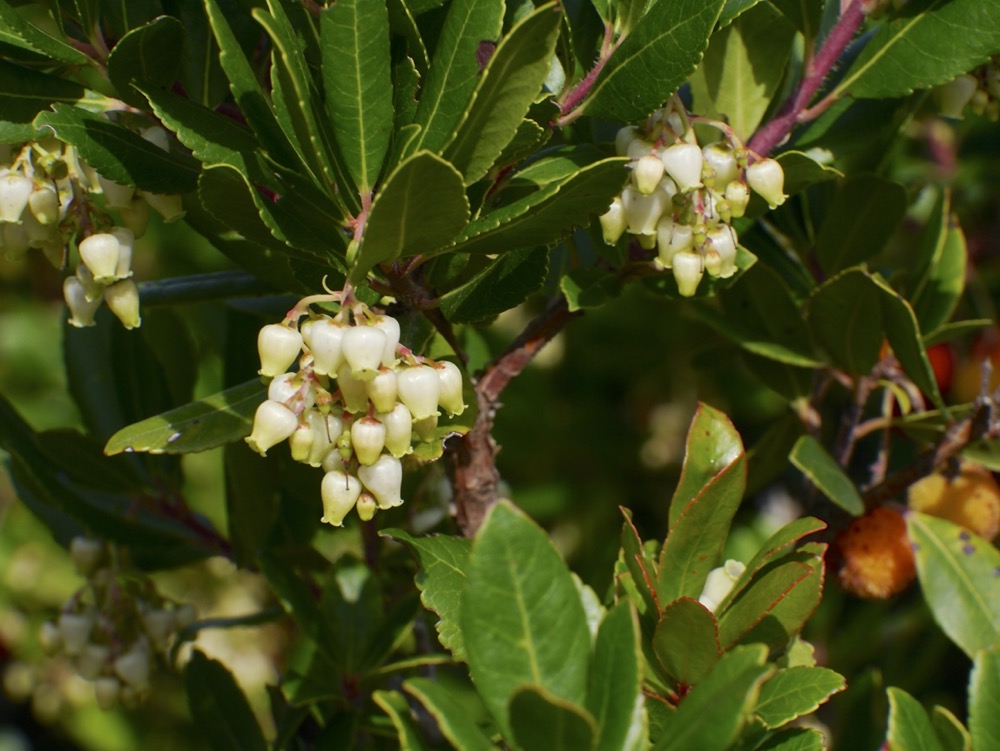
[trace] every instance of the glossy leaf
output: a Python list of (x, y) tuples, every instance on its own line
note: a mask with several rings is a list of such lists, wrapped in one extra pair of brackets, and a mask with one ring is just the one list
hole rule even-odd
[(548, 268), (548, 253), (543, 249), (526, 248), (502, 255), (467, 282), (441, 296), (440, 303), (441, 310), (449, 320), (455, 323), (473, 322), (490, 318), (517, 306), (543, 285)]
[(905, 691), (891, 686), (887, 691), (890, 705), (887, 744), (889, 751), (944, 751), (934, 732), (929, 716), (920, 703)]
[(984, 62), (1000, 48), (1000, 0), (915, 0), (897, 18), (887, 21), (867, 44), (834, 90), (836, 94), (847, 93), (856, 98), (900, 97), (919, 89), (945, 83)]
[(694, 688), (670, 717), (653, 747), (653, 751), (724, 751), (732, 746), (757, 698), (762, 683), (774, 669), (766, 664), (767, 650), (762, 644), (733, 649), (724, 655), (707, 678)]
[(1000, 642), (1000, 598), (989, 596), (995, 589), (1000, 563), (1000, 554), (994, 546), (976, 535), (948, 521), (916, 512), (907, 514), (907, 526), (910, 538), (914, 544), (917, 573), (928, 605), (941, 628), (966, 654), (973, 658), (979, 650), (989, 648)]
[(1000, 645), (996, 644), (975, 654), (969, 689), (969, 729), (971, 736), (973, 749), (987, 749), (997, 747), (1000, 742)]
[(391, 138), (393, 118), (393, 92), (390, 67), (389, 32), (388, 14), (384, 0), (343, 0), (323, 11), (321, 18), (321, 35), (325, 100), (335, 139), (343, 155), (352, 179), (362, 194), (368, 194), (377, 181)]
[(55, 102), (75, 104), (81, 108), (102, 111), (107, 105), (107, 99), (75, 82), (22, 67), (0, 59), (0, 124), (3, 128), (2, 132), (6, 137), (9, 130), (10, 137), (4, 139), (6, 143), (30, 139), (37, 132), (32, 123), (36, 116)]
[(695, 69), (708, 43), (709, 38), (726, 0), (673, 0), (653, 4), (614, 53), (598, 77), (590, 94), (582, 106), (584, 113), (595, 117), (626, 122), (636, 120), (646, 116), (670, 97)]
[(834, 274), (873, 257), (881, 251), (903, 219), (907, 206), (906, 192), (902, 185), (873, 175), (860, 175), (846, 180), (840, 187), (827, 211), (816, 240), (816, 255), (826, 274)]
[(377, 690), (372, 693), (372, 699), (389, 717), (396, 732), (399, 751), (424, 751), (430, 747), (425, 745), (420, 735), (406, 698), (398, 691)]
[(758, 4), (761, 0), (726, 0), (717, 25), (722, 28), (729, 24), (735, 19)]
[(421, 96), (415, 120), (423, 129), (411, 148), (440, 151), (450, 139), (453, 132), (461, 120), (477, 83), (481, 71), (477, 54), (481, 43), (496, 41), (500, 35), (504, 6), (501, 0), (457, 0), (450, 5)]
[(789, 456), (789, 461), (799, 469), (817, 489), (835, 504), (854, 516), (859, 516), (864, 513), (864, 504), (858, 491), (854, 484), (818, 440), (808, 434), (798, 439)]
[(827, 751), (829, 746), (822, 732), (813, 728), (800, 727), (785, 729), (775, 734), (756, 748), (755, 751)]
[(535, 247), (552, 244), (577, 228), (589, 224), (594, 215), (603, 213), (620, 190), (627, 176), (624, 166), (627, 160), (615, 158), (577, 167), (563, 179), (549, 181), (538, 189), (511, 203), (486, 213), (470, 222), (448, 251), (472, 253), (499, 253), (522, 247)]
[(461, 597), (466, 588), (470, 540), (458, 537), (434, 536), (416, 538), (401, 530), (389, 529), (380, 533), (406, 545), (418, 560), (421, 570), (416, 579), (417, 586), (421, 593), (421, 600), (425, 607), (438, 615), (440, 619), (435, 625), (440, 641), (457, 660), (466, 660), (464, 639), (460, 623)]
[(50, 35), (26, 19), (6, 0), (0, 0), (0, 43), (4, 43), (48, 57), (60, 62), (81, 65), (88, 63), (90, 59), (83, 53), (64, 41)]
[(123, 452), (186, 453), (204, 450), (235, 441), (249, 434), (256, 407), (266, 399), (266, 388), (256, 379), (217, 394), (123, 428), (109, 439), (105, 451), (109, 456)]
[(802, 152), (793, 150), (784, 152), (775, 158), (781, 165), (785, 176), (784, 189), (789, 196), (797, 194), (809, 187), (816, 184), (842, 178), (844, 174), (830, 165), (817, 162), (812, 156)]
[(513, 138), (524, 116), (537, 97), (548, 74), (560, 27), (561, 15), (555, 4), (546, 4), (522, 19), (503, 37), (481, 74), (469, 105), (442, 153), (464, 176), (466, 185), (472, 184), (485, 175), (502, 151)]
[(426, 253), (448, 245), (465, 226), (469, 216), (469, 207), (460, 173), (449, 163), (428, 151), (419, 151), (400, 164), (386, 180), (376, 197), (369, 214), (355, 267), (350, 274), (355, 285), (361, 282), (369, 270), (377, 264), (403, 257)]
[(784, 16), (767, 3), (758, 4), (743, 2), (744, 8), (737, 14), (729, 0), (720, 19), (720, 30), (713, 35), (700, 67), (691, 80), (696, 112), (716, 118), (724, 115), (739, 139), (748, 139), (760, 123), (782, 80), (796, 29)]
[(528, 685), (516, 691), (510, 701), (510, 721), (513, 738), (522, 751), (586, 751), (593, 750), (598, 730), (594, 719), (586, 711), (572, 703), (554, 696), (540, 687)]
[(944, 750), (945, 751), (973, 751), (971, 736), (969, 732), (961, 722), (949, 710), (935, 704), (931, 713), (931, 721), (936, 735)]
[(925, 231), (912, 283), (907, 291), (922, 331), (933, 331), (945, 325), (950, 319), (964, 291), (968, 256), (964, 234), (959, 226), (952, 221), (950, 195), (944, 192)]
[(138, 82), (154, 88), (169, 86), (177, 75), (180, 65), (177, 49), (183, 44), (184, 30), (179, 20), (168, 16), (163, 16), (130, 31), (116, 44), (107, 60), (108, 76), (122, 99), (134, 106), (143, 106), (145, 102), (143, 97), (132, 88), (132, 82)]
[(601, 307), (620, 294), (623, 287), (621, 277), (616, 273), (599, 268), (582, 266), (570, 270), (560, 279), (560, 288), (567, 301), (568, 309), (572, 312), (583, 309), (591, 309)]
[(103, 176), (120, 184), (133, 186), (153, 193), (168, 194), (189, 192), (196, 187), (198, 174), (197, 163), (188, 157), (166, 152), (126, 128), (72, 105), (56, 104), (51, 112), (44, 112), (35, 117), (35, 127), (51, 130), (60, 139), (76, 147), (81, 157)]
[(442, 735), (456, 748), (466, 751), (491, 751), (496, 748), (492, 743), (488, 734), (489, 718), (486, 710), (471, 684), (460, 682), (436, 675), (435, 679), (425, 678), (410, 678), (403, 683), (404, 690), (418, 700), (431, 715)]
[(596, 748), (631, 751), (645, 748), (645, 731), (642, 721), (642, 655), (639, 624), (635, 612), (628, 602), (623, 602), (608, 611), (600, 625), (596, 639), (591, 667), (591, 677), (585, 705), (597, 726)]
[(758, 717), (770, 728), (778, 728), (799, 717), (812, 713), (832, 695), (846, 689), (846, 681), (843, 676), (827, 668), (802, 666), (789, 668), (778, 672), (763, 685), (758, 702), (754, 710)]
[(589, 669), (590, 636), (580, 598), (568, 570), (544, 532), (508, 502), (502, 502), (492, 509), (474, 541), (469, 560), (467, 585), (462, 597), (461, 622), (470, 672), (483, 699), (504, 733), (510, 733), (512, 721), (507, 715), (508, 703), (519, 686), (531, 684), (558, 699), (580, 706), (584, 703)]
[[(184, 30), (179, 66), (179, 80), (191, 102), (213, 109), (223, 101), (229, 92), (229, 83), (219, 61), (220, 50), (210, 27), (206, 10), (203, 3), (179, 3), (170, 9), (182, 25)], [(236, 0), (221, 0), (230, 5), (229, 14), (234, 21), (240, 18), (239, 11), (231, 7)]]
[(233, 676), (221, 662), (207, 657), (200, 650), (194, 650), (183, 672), (192, 717), (201, 729), (202, 735), (213, 751), (265, 751), (268, 747), (249, 703)]
[(641, 600), (635, 604), (644, 615), (654, 615), (658, 618), (660, 609), (655, 598), (656, 564), (648, 553), (632, 521), (631, 512), (624, 508), (620, 508), (626, 519), (622, 529), (621, 538), (621, 556), (627, 569), (633, 580), (636, 593)]
[(883, 339), (881, 312), (881, 293), (865, 272), (853, 268), (835, 276), (817, 289), (810, 299), (807, 307), (808, 323), (814, 337), (828, 352), (834, 364), (853, 374), (864, 375), (869, 373), (879, 357)]
[(657, 660), (667, 674), (679, 684), (695, 685), (705, 678), (722, 656), (717, 623), (711, 612), (698, 601), (688, 598), (683, 598), (666, 606), (653, 634), (652, 644)]

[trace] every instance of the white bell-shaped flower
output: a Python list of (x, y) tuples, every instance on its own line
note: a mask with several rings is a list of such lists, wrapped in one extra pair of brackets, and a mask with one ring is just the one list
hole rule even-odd
[(746, 168), (746, 181), (751, 189), (765, 199), (771, 210), (784, 203), (786, 196), (783, 191), (784, 176), (782, 167), (776, 160), (769, 158), (764, 158)]
[(651, 152), (640, 157), (636, 162), (633, 169), (632, 179), (636, 188), (641, 194), (649, 195), (657, 188), (664, 175), (665, 169), (662, 160)]
[(122, 209), (130, 207), (136, 191), (134, 187), (119, 184), (104, 177), (98, 174), (97, 180), (105, 199), (105, 204), (107, 208), (116, 209)]
[(678, 143), (668, 147), (661, 152), (660, 156), (667, 173), (674, 181), (681, 192), (688, 192), (702, 186), (702, 178), (703, 156), (702, 151), (696, 144), (686, 143)]
[(365, 383), (368, 396), (376, 411), (383, 412), (391, 411), (397, 402), (398, 389), (396, 372), (392, 370), (382, 370), (373, 378)]
[(318, 410), (310, 410), (306, 418), (313, 431), (313, 442), (307, 463), (315, 467), (321, 466), (327, 455), (333, 451), (333, 446), (343, 433), (344, 427), (343, 419), (339, 416), (331, 413), (325, 415)]
[(70, 556), (76, 570), (81, 576), (88, 576), (96, 570), (101, 562), (104, 554), (104, 546), (102, 541), (81, 536), (76, 536), (71, 540), (69, 548)]
[(150, 207), (160, 214), (165, 223), (170, 223), (180, 220), (186, 213), (183, 207), (182, 196), (178, 195), (171, 195), (157, 194), (141, 191), (140, 194)]
[(736, 582), (744, 572), (746, 567), (741, 561), (729, 559), (725, 562), (723, 566), (716, 568), (709, 572), (702, 592), (698, 601), (710, 611), (714, 613), (719, 604), (723, 601), (732, 589)]
[(331, 318), (325, 316), (310, 320), (303, 324), (301, 328), (303, 339), (313, 355), (313, 370), (320, 375), (335, 376), (343, 360), (342, 345), (343, 337), (347, 327), (336, 322)]
[(398, 459), (411, 452), (412, 448), (411, 444), (412, 440), (413, 418), (405, 404), (397, 403), (391, 411), (379, 414), (378, 418), (386, 427), (385, 442), (385, 449), (394, 457)]
[(641, 194), (631, 186), (627, 186), (623, 191), (621, 197), (625, 212), (629, 232), (633, 234), (655, 234), (657, 222), (670, 205), (670, 199), (664, 191), (659, 189), (648, 195)]
[(78, 655), (89, 641), (95, 620), (93, 614), (89, 613), (61, 613), (58, 619), (58, 626), (62, 640), (63, 651), (66, 655), (73, 656)]
[(80, 242), (78, 248), (81, 261), (85, 264), (92, 273), (97, 283), (102, 284), (108, 284), (118, 279), (117, 273), (120, 253), (120, 243), (117, 237), (110, 233), (98, 233), (89, 236)]
[(104, 289), (104, 299), (109, 308), (127, 329), (131, 330), (141, 325), (139, 292), (136, 284), (131, 278), (115, 282)]
[(270, 400), (265, 400), (256, 410), (254, 418), (252, 432), (245, 440), (252, 449), (263, 456), (266, 456), (266, 451), (291, 436), (298, 426), (298, 419), (294, 413), (284, 405)]
[(357, 478), (341, 470), (335, 470), (326, 472), (321, 484), (321, 493), (324, 510), (324, 514), (320, 521), (339, 527), (343, 525), (343, 520), (355, 506), (362, 491), (362, 484)]
[(385, 427), (379, 420), (369, 417), (364, 417), (354, 422), (351, 426), (351, 442), (355, 456), (361, 465), (372, 465), (377, 461), (384, 447), (386, 431)]
[(730, 214), (732, 218), (740, 218), (745, 215), (746, 208), (749, 202), (750, 194), (749, 189), (746, 183), (740, 180), (734, 180), (727, 185), (724, 193), (724, 197), (730, 208)]
[(8, 171), (0, 177), (0, 222), (9, 223), (19, 223), (23, 212), (27, 205), (34, 186), (32, 180), (17, 172)]
[(460, 415), (466, 407), (463, 400), (463, 393), (464, 383), (461, 371), (458, 366), (449, 361), (439, 361), (435, 367), (440, 383), (439, 403), (451, 416)]
[(148, 225), (149, 213), (149, 206), (145, 201), (140, 198), (135, 198), (129, 205), (119, 209), (119, 214), (124, 225), (133, 231), (135, 237), (139, 237), (143, 236)]
[(345, 361), (337, 371), (337, 382), (346, 410), (355, 414), (368, 412), (369, 403), (366, 385), (364, 381), (353, 378), (351, 366)]
[(165, 648), (170, 637), (177, 628), (176, 616), (174, 611), (160, 608), (146, 610), (141, 616), (144, 628), (153, 646), (160, 650)]
[(718, 253), (720, 260), (720, 265), (717, 273), (712, 275), (722, 278), (730, 278), (736, 271), (735, 261), (737, 252), (736, 232), (729, 226), (723, 225), (708, 233), (707, 239), (710, 244), (711, 249)]
[(166, 130), (161, 126), (155, 125), (140, 130), (139, 134), (143, 139), (164, 151), (169, 152), (170, 148), (170, 137)]
[(107, 646), (91, 643), (87, 643), (82, 649), (76, 661), (76, 666), (79, 673), (84, 679), (92, 681), (96, 679), (101, 673), (109, 660), (110, 654), (110, 650)]
[(944, 117), (955, 119), (961, 119), (965, 108), (979, 87), (979, 82), (977, 78), (968, 74), (962, 74), (952, 81), (937, 88), (936, 93), (940, 108), (940, 114)]
[(289, 438), (289, 445), (291, 457), (294, 461), (302, 463), (307, 463), (311, 454), (314, 442), (314, 432), (312, 426), (307, 422), (300, 422)]
[(615, 245), (627, 228), (627, 220), (623, 204), (620, 197), (616, 197), (607, 211), (598, 218), (602, 229), (602, 234), (604, 241), (607, 245)]
[(420, 420), (437, 414), (439, 405), (440, 391), (440, 380), (435, 369), (424, 364), (397, 371), (397, 383), (399, 399), (409, 410), (415, 420)]
[(283, 372), (272, 379), (268, 386), (267, 395), (270, 400), (289, 406), (300, 390), (301, 382), (301, 375), (297, 372)]
[(261, 328), (257, 338), (258, 350), (261, 363), (260, 374), (269, 377), (277, 376), (285, 372), (288, 368), (299, 356), (303, 342), (301, 334), (293, 328), (282, 324), (268, 324)]
[(378, 502), (378, 507), (383, 510), (403, 504), (401, 489), (403, 475), (401, 462), (396, 458), (383, 454), (376, 462), (368, 466), (361, 466), (358, 470), (358, 477), (368, 491), (374, 495)]
[(331, 449), (323, 458), (320, 465), (325, 473), (344, 470), (345, 465), (343, 457), (339, 450)]
[(65, 302), (70, 313), (69, 324), (78, 328), (93, 326), (95, 323), (94, 319), (96, 312), (104, 301), (102, 296), (88, 301), (86, 288), (83, 282), (75, 276), (70, 276), (63, 281), (63, 293)]
[(32, 215), (43, 226), (56, 225), (61, 219), (61, 210), (58, 192), (52, 184), (44, 184), (35, 187), (29, 198), (28, 204)]
[(698, 254), (687, 251), (676, 253), (672, 258), (672, 271), (677, 284), (680, 296), (690, 297), (695, 294), (704, 272), (702, 259)]
[(632, 142), (638, 139), (642, 139), (642, 133), (638, 127), (630, 125), (622, 128), (618, 131), (615, 137), (615, 151), (618, 156), (625, 156)]
[(351, 374), (356, 380), (367, 381), (375, 377), (378, 373), (387, 345), (387, 338), (385, 332), (375, 326), (358, 325), (347, 328), (344, 333), (342, 347), (344, 357), (351, 369)]
[(131, 267), (135, 240), (135, 235), (133, 231), (126, 227), (115, 227), (108, 231), (119, 241), (119, 250), (118, 261), (116, 269), (116, 278), (122, 279), (132, 276), (132, 271)]
[(382, 331), (386, 337), (386, 342), (382, 359), (382, 365), (388, 368), (393, 368), (397, 361), (397, 350), (400, 340), (401, 332), (399, 322), (391, 316), (387, 315), (382, 315), (375, 318), (372, 325)]
[(147, 651), (143, 646), (137, 644), (114, 660), (113, 667), (115, 674), (126, 684), (140, 691), (145, 690), (148, 686), (150, 670), (150, 657)]
[(721, 190), (732, 181), (737, 179), (739, 175), (739, 168), (734, 150), (727, 142), (718, 142), (705, 146), (702, 151), (705, 166), (711, 169), (714, 174), (714, 184), (717, 190)]
[(356, 509), (359, 519), (366, 522), (371, 520), (378, 509), (378, 505), (376, 499), (369, 493), (363, 491), (360, 495), (356, 504)]
[(655, 149), (654, 143), (643, 138), (638, 138), (633, 140), (628, 144), (625, 155), (632, 160), (638, 160), (644, 155), (653, 153)]

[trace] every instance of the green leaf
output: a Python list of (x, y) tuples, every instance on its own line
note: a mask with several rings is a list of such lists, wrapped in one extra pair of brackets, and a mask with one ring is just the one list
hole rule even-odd
[(331, 657), (336, 653), (339, 646), (330, 624), (326, 620), (309, 587), (303, 577), (271, 551), (266, 550), (261, 552), (258, 563), (260, 571), (267, 581), (285, 612), (291, 616), (303, 633), (323, 651), (325, 655)]
[(276, 471), (274, 456), (270, 459), (260, 456), (243, 444), (227, 444), (224, 449), (223, 459), (226, 488), (226, 516), (228, 527), (228, 535), (236, 562), (243, 566), (255, 566), (260, 550), (265, 546), (280, 515), (282, 474)]
[(548, 269), (548, 254), (546, 250), (526, 248), (502, 255), (464, 284), (440, 297), (440, 308), (447, 318), (454, 323), (472, 322), (490, 318), (517, 306), (543, 285)]
[(944, 751), (935, 734), (929, 717), (921, 704), (906, 692), (896, 687), (889, 687), (887, 691), (890, 706), (888, 723), (887, 746), (890, 751)]
[(427, 151), (419, 151), (408, 158), (391, 173), (379, 191), (369, 213), (355, 266), (351, 273), (352, 284), (360, 284), (370, 269), (378, 264), (399, 258), (426, 253), (448, 245), (465, 226), (469, 217), (469, 207), (460, 173), (448, 162)]
[(614, 53), (598, 77), (590, 94), (581, 106), (585, 114), (600, 118), (625, 122), (637, 120), (646, 116), (670, 97), (695, 69), (706, 47), (725, 0), (673, 0), (653, 4)]
[(718, 21), (718, 26), (720, 29), (728, 25), (735, 19), (758, 4), (761, 0), (726, 0), (724, 7)]
[(362, 194), (368, 194), (377, 181), (392, 133), (393, 115), (393, 92), (390, 65), (389, 34), (389, 18), (384, 0), (342, 0), (321, 13), (321, 37), (325, 99), (335, 138), (352, 178)]
[(922, 330), (933, 331), (945, 325), (951, 317), (964, 291), (968, 256), (964, 234), (959, 226), (953, 223), (949, 193), (944, 193), (926, 230), (912, 283), (907, 290), (907, 297), (911, 302)]
[(35, 117), (35, 127), (49, 129), (61, 140), (74, 146), (85, 161), (107, 179), (154, 193), (167, 194), (184, 193), (194, 190), (197, 184), (198, 164), (188, 157), (166, 152), (126, 128), (72, 105), (54, 104), (52, 112), (44, 112)]
[(140, 27), (131, 30), (116, 44), (107, 60), (108, 76), (122, 100), (134, 106), (144, 106), (146, 100), (131, 87), (132, 82), (143, 83), (154, 89), (169, 86), (176, 78), (180, 65), (180, 58), (176, 51), (183, 45), (184, 29), (179, 20), (169, 16), (161, 16)]
[(451, 138), (444, 147), (443, 154), (464, 176), (466, 186), (482, 178), (514, 136), (521, 122), (538, 95), (550, 68), (550, 60), (554, 52), (562, 17), (555, 4), (551, 3), (542, 6), (519, 21), (501, 41), (481, 75), (471, 100)]
[(123, 428), (112, 436), (105, 447), (105, 453), (110, 456), (124, 452), (170, 453), (174, 454), (201, 451), (235, 441), (249, 434), (256, 409), (266, 398), (266, 388), (255, 379), (211, 396)]
[(722, 657), (708, 677), (694, 688), (669, 718), (661, 735), (653, 747), (653, 751), (724, 751), (731, 748), (757, 699), (761, 684), (774, 669), (766, 664), (767, 648), (761, 645), (734, 648)]
[(906, 192), (902, 185), (873, 175), (861, 175), (849, 178), (842, 184), (827, 211), (816, 241), (817, 258), (826, 273), (831, 275), (871, 258), (879, 253), (891, 237), (902, 220), (907, 208)]
[(980, 331), (993, 325), (993, 321), (989, 319), (971, 319), (973, 320), (958, 321), (946, 324), (932, 330), (923, 337), (924, 346), (928, 348), (938, 344), (955, 340)]
[[(484, 253), (499, 253), (522, 247), (535, 247), (552, 244), (579, 227), (587, 226), (594, 215), (603, 213), (620, 190), (627, 176), (624, 166), (628, 160), (613, 158), (576, 168), (561, 180), (552, 179), (531, 193), (508, 204), (488, 212), (469, 223), (447, 252)], [(538, 172), (532, 171), (527, 179), (537, 176)]]
[(688, 430), (684, 459), (679, 480), (670, 506), (669, 521), (671, 531), (680, 516), (692, 501), (698, 498), (703, 491), (724, 472), (743, 460), (745, 454), (742, 440), (729, 419), (722, 412), (700, 402)]
[(785, 176), (784, 189), (789, 196), (794, 195), (813, 185), (823, 182), (842, 178), (844, 174), (835, 168), (825, 164), (821, 164), (808, 154), (798, 151), (786, 151), (776, 157), (782, 168)]
[(813, 728), (790, 728), (776, 733), (759, 746), (755, 747), (755, 751), (825, 751), (830, 747), (823, 733)]
[(551, 694), (540, 687), (530, 685), (519, 689), (514, 694), (510, 703), (510, 724), (517, 747), (526, 751), (588, 751), (595, 748), (594, 744), (598, 729), (594, 719), (586, 711), (572, 703)]
[(0, 0), (0, 43), (4, 43), (39, 54), (57, 61), (77, 65), (88, 64), (92, 62), (85, 54), (65, 42), (50, 35), (26, 19), (5, 0)]
[(1000, 642), (1000, 598), (994, 596), (997, 586), (997, 573), (1000, 569), (1000, 552), (988, 542), (952, 522), (911, 511), (906, 517), (910, 539), (914, 542), (917, 573), (928, 605), (941, 628), (968, 656), (973, 657), (979, 650), (989, 648)]
[(898, 17), (885, 23), (867, 44), (834, 90), (833, 96), (847, 93), (856, 98), (884, 98), (905, 96), (915, 90), (945, 83), (983, 63), (1000, 48), (1000, 0), (914, 0)]
[[(192, 102), (213, 109), (225, 99), (229, 90), (229, 83), (219, 61), (219, 48), (210, 27), (206, 10), (203, 3), (177, 3), (171, 10), (182, 24), (184, 33), (180, 56), (179, 76), (185, 92)], [(229, 10), (233, 18), (238, 16), (239, 10)], [(230, 5), (238, 0), (227, 0)]]
[(490, 722), (486, 710), (471, 684), (463, 683), (440, 675), (433, 678), (410, 678), (403, 683), (404, 690), (416, 698), (432, 716), (442, 735), (456, 748), (466, 751), (491, 751), (496, 748), (491, 742), (488, 732)]
[(815, 338), (826, 350), (836, 365), (855, 375), (867, 375), (878, 360), (883, 340), (880, 291), (865, 272), (852, 268), (828, 280), (814, 292), (807, 305), (808, 324)]
[(396, 732), (400, 751), (424, 751), (429, 748), (424, 744), (411, 713), (409, 705), (404, 695), (396, 691), (377, 690), (372, 693), (372, 700), (388, 715)]
[(719, 643), (718, 626), (712, 613), (698, 601), (690, 598), (681, 598), (665, 607), (653, 635), (652, 644), (657, 660), (671, 679), (680, 684), (696, 685), (708, 675), (722, 656), (722, 650)]
[(418, 560), (421, 570), (416, 579), (417, 586), (421, 593), (421, 600), (425, 607), (438, 615), (440, 619), (435, 625), (441, 644), (449, 650), (456, 660), (466, 660), (464, 639), (459, 620), (461, 612), (461, 597), (466, 588), (468, 563), (471, 542), (465, 538), (440, 536), (416, 538), (399, 529), (387, 529), (379, 533), (405, 544)]
[(0, 59), (0, 135), (4, 135), (2, 142), (9, 143), (33, 139), (37, 129), (31, 124), (36, 116), (56, 102), (76, 104), (82, 108), (103, 111), (109, 104), (107, 98), (89, 90), (75, 82), (18, 66)]
[(266, 751), (267, 745), (250, 705), (233, 676), (221, 662), (208, 658), (200, 650), (194, 650), (184, 670), (185, 685), (192, 717), (199, 726), (203, 737), (214, 751)]
[(647, 551), (632, 521), (631, 512), (624, 508), (619, 507), (626, 520), (623, 526), (621, 536), (621, 556), (631, 577), (640, 600), (636, 603), (643, 614), (655, 614), (658, 618), (659, 608), (653, 593), (656, 579), (656, 565)]
[(932, 708), (931, 719), (937, 737), (945, 751), (973, 751), (971, 736), (966, 728), (950, 711), (943, 707), (936, 705)]
[(481, 43), (496, 41), (500, 35), (504, 9), (503, 0), (456, 0), (450, 5), (422, 92), (416, 115), (416, 122), (423, 128), (412, 147), (414, 151), (422, 148), (439, 152), (448, 141), (461, 120), (481, 74), (478, 53)]
[(607, 613), (600, 625), (595, 644), (586, 707), (594, 719), (598, 728), (596, 748), (629, 751), (645, 748), (645, 730), (642, 726), (642, 655), (639, 624), (634, 610), (628, 602), (621, 602)]
[(724, 116), (739, 138), (746, 140), (758, 126), (782, 80), (796, 31), (793, 25), (780, 13), (767, 3), (758, 4), (750, 10), (746, 7), (755, 3), (743, 2), (743, 13), (730, 24), (733, 0), (729, 0), (720, 19), (721, 30), (713, 35), (701, 65), (691, 79), (696, 111), (710, 117)]
[[(969, 728), (971, 735), (973, 749), (987, 749), (1000, 747), (1000, 645), (995, 644), (991, 647), (980, 651), (975, 654), (969, 689)], [(992, 591), (996, 591), (995, 578)]]
[(582, 705), (585, 699), (591, 639), (581, 601), (570, 573), (545, 533), (510, 503), (502, 502), (492, 508), (472, 546), (468, 568), (468, 582), (462, 597), (461, 623), (470, 672), (483, 699), (502, 730), (509, 737), (512, 721), (506, 712), (512, 695), (521, 685), (530, 684), (574, 705)]
[(789, 461), (799, 469), (817, 489), (835, 504), (854, 516), (859, 516), (864, 513), (864, 504), (854, 484), (824, 447), (811, 435), (803, 435), (798, 439), (789, 456)]
[(798, 718), (813, 712), (832, 695), (846, 689), (846, 681), (843, 676), (827, 668), (800, 666), (779, 671), (763, 685), (759, 699), (754, 711), (768, 728), (776, 729)]
[(623, 283), (620, 275), (597, 267), (577, 267), (566, 273), (560, 280), (560, 288), (567, 301), (569, 311), (574, 312), (583, 309), (591, 309), (600, 307), (619, 295), (623, 287)]

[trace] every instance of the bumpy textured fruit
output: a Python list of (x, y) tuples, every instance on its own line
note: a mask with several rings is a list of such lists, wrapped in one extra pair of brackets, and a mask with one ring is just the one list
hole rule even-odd
[(903, 591), (915, 578), (915, 562), (904, 519), (898, 511), (887, 507), (879, 507), (852, 522), (836, 539), (835, 544), (844, 560), (839, 575), (840, 582), (844, 589), (859, 597), (870, 599), (886, 599)]
[(989, 470), (969, 462), (965, 462), (960, 465), (958, 473), (953, 476), (943, 473), (934, 473), (922, 479), (910, 487), (908, 501), (912, 509), (948, 520), (964, 527), (988, 540), (995, 538), (1000, 532), (1000, 487)]

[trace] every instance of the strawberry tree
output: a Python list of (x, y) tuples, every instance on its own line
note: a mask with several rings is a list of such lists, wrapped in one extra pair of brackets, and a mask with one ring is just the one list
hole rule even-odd
[(0, 437), (10, 490), (0, 552), (15, 573), (27, 549), (46, 551), (51, 587), (12, 574), (0, 606), (22, 626), (3, 630), (7, 692), (87, 748), (660, 750), (683, 751), (872, 748), (982, 751), (1000, 746), (1000, 484), (1000, 425), (989, 365), (996, 343), (996, 144), (1000, 89), (1000, 0), (607, 0), (521, 3), (498, 0), (53, 0), (0, 0), (0, 234), (4, 330), (15, 332), (0, 371)]

